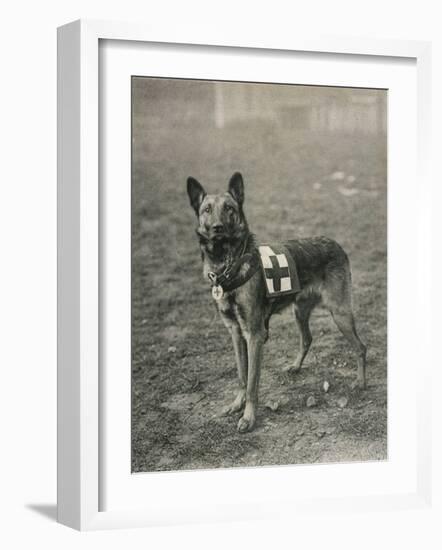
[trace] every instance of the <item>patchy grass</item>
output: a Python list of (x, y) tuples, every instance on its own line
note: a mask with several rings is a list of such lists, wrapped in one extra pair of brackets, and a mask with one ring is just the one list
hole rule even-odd
[[(132, 272), (132, 471), (146, 471), (385, 459), (387, 455), (387, 366), (386, 362), (387, 284), (386, 215), (386, 145), (384, 136), (312, 134), (257, 121), (209, 132), (180, 125), (173, 128), (151, 127), (149, 119), (137, 121), (133, 163)], [(234, 170), (243, 172), (246, 188), (246, 211), (251, 229), (266, 241), (322, 234), (336, 239), (347, 251), (352, 263), (355, 311), (359, 333), (368, 346), (368, 390), (362, 393), (351, 389), (356, 376), (355, 357), (327, 314), (315, 312), (311, 324), (314, 341), (302, 371), (292, 378), (282, 373), (283, 366), (293, 361), (298, 347), (295, 324), (289, 311), (273, 318), (263, 361), (257, 428), (249, 435), (236, 432), (237, 417), (219, 418), (218, 411), (233, 398), (236, 387), (236, 372), (231, 342), (214, 308), (207, 283), (202, 279), (200, 258), (194, 233), (195, 217), (189, 206), (185, 188), (186, 178), (191, 174), (213, 190), (223, 189)], [(308, 409), (305, 405), (308, 395), (315, 395), (316, 406)], [(342, 410), (337, 402), (342, 396), (349, 400)], [(279, 403), (276, 412), (265, 406), (269, 402)], [(325, 379), (331, 384), (327, 394), (321, 389)], [(342, 194), (342, 187), (354, 190), (353, 194)]]

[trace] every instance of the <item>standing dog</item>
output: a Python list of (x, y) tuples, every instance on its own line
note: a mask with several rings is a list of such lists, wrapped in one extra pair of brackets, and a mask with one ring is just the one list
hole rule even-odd
[(272, 314), (293, 304), (296, 322), (300, 333), (300, 349), (294, 364), (285, 370), (299, 371), (312, 342), (312, 337), (309, 327), (309, 317), (315, 307), (321, 305), (329, 310), (337, 326), (356, 351), (358, 358), (357, 380), (359, 387), (365, 388), (366, 348), (356, 332), (351, 303), (351, 275), (348, 257), (338, 243), (325, 237), (318, 237), (285, 241), (284, 245), (296, 263), (301, 290), (295, 294), (267, 299), (264, 277), (259, 267), (258, 248), (254, 236), (250, 233), (243, 209), (244, 199), (244, 185), (241, 173), (235, 173), (230, 180), (227, 193), (215, 195), (207, 194), (199, 182), (190, 176), (187, 181), (187, 191), (198, 220), (197, 234), (199, 239), (203, 263), (204, 277), (212, 282), (214, 295), (220, 315), (232, 337), (239, 380), (239, 391), (233, 402), (222, 411), (227, 414), (244, 410), (238, 424), (238, 431), (245, 432), (253, 429), (255, 423), (261, 363), (264, 344), (268, 337), (269, 320)]

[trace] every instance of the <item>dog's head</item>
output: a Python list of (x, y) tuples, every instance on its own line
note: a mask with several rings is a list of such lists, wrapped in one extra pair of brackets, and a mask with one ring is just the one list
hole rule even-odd
[(242, 175), (237, 172), (230, 179), (227, 192), (222, 194), (207, 194), (203, 187), (196, 179), (189, 177), (187, 181), (187, 190), (191, 204), (197, 216), (198, 222), (197, 232), (201, 240), (213, 243), (216, 242), (232, 242), (243, 238), (244, 233), (247, 231), (247, 223), (243, 212), (244, 194), (244, 185)]

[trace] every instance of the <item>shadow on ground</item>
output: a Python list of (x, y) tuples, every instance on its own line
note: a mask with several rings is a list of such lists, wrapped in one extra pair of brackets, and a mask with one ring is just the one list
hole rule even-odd
[(54, 504), (26, 504), (25, 507), (30, 510), (52, 521), (57, 521), (57, 506)]

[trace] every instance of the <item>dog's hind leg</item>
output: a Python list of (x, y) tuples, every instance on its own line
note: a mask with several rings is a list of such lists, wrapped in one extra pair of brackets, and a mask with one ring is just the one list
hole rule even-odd
[(314, 306), (313, 302), (307, 299), (303, 299), (294, 304), (294, 314), (300, 337), (298, 354), (293, 364), (284, 368), (284, 372), (294, 372), (299, 371), (308, 352), (312, 341), (312, 336), (310, 331), (309, 322), (311, 312)]
[(356, 352), (358, 357), (357, 383), (360, 389), (365, 389), (366, 385), (366, 347), (362, 342), (359, 337), (356, 330), (354, 317), (350, 306), (341, 306), (330, 310), (333, 318), (337, 326)]
[(351, 291), (351, 274), (348, 259), (343, 265), (333, 267), (328, 272), (323, 292), (323, 303), (330, 312), (338, 328), (356, 352), (358, 357), (357, 362), (358, 366), (357, 375), (357, 385), (363, 390), (366, 386), (366, 346), (362, 343), (356, 330), (352, 308)]

